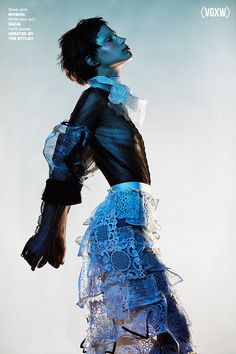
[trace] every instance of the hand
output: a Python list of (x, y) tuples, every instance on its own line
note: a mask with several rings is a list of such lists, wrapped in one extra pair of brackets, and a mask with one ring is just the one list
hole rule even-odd
[(47, 263), (48, 256), (50, 252), (50, 245), (51, 241), (49, 237), (44, 237), (46, 236), (39, 232), (38, 234), (32, 236), (26, 243), (21, 254), (22, 257), (30, 264), (32, 272), (33, 271), (34, 271), (37, 265), (38, 269)]
[(23, 256), (26, 261), (31, 265), (31, 270), (34, 271), (36, 267), (39, 268), (43, 267), (47, 262), (55, 268), (59, 268), (60, 265), (64, 264), (66, 249), (65, 238), (57, 236), (58, 237), (49, 237), (45, 239), (39, 232), (38, 234), (31, 237), (27, 242), (22, 252), (21, 256)]
[(36, 267), (40, 268), (44, 266), (47, 262), (54, 267), (57, 268), (62, 264), (64, 264), (64, 260), (66, 248), (65, 244), (66, 226), (67, 217), (70, 206), (59, 205), (55, 206), (47, 203), (42, 203), (43, 207), (41, 210), (42, 212), (42, 217), (40, 215), (37, 227), (35, 233), (27, 242), (21, 254), (21, 255), (31, 266), (31, 270), (34, 271)]

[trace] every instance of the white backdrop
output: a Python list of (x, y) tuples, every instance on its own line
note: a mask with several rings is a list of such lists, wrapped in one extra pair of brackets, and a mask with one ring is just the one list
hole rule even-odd
[[(83, 203), (71, 208), (68, 220), (67, 235), (67, 251), (65, 264), (57, 270), (48, 265), (32, 272), (29, 265), (20, 255), (25, 244), (36, 228), (42, 194), (48, 174), (48, 166), (42, 154), (44, 140), (54, 125), (69, 116), (83, 88), (69, 81), (56, 65), (56, 57), (59, 52), (57, 39), (83, 18), (102, 16), (116, 32), (125, 38), (132, 51), (134, 59), (122, 68), (122, 80), (139, 96), (148, 99), (145, 123), (142, 131), (151, 173), (153, 193), (159, 196), (159, 222), (162, 227), (160, 244), (162, 260), (185, 280), (175, 287), (190, 318), (199, 354), (235, 354), (234, 334), (236, 329), (235, 320), (235, 204), (236, 200), (235, 181), (235, 154), (236, 150), (235, 127), (235, 70), (236, 55), (235, 46), (235, 1), (152, 1), (138, 0), (64, 1), (2, 0), (0, 13), (1, 73), (1, 248), (0, 266), (1, 284), (1, 354), (75, 354), (83, 352), (78, 346), (85, 336), (86, 324), (84, 311), (76, 306), (77, 296), (77, 282), (82, 260), (77, 256), (78, 246), (74, 239), (86, 230), (82, 223), (105, 196), (108, 184), (100, 172), (89, 180), (82, 193)], [(30, 14), (36, 18), (33, 41), (9, 41), (7, 35), (7, 17), (8, 7), (28, 7)], [(231, 13), (229, 18), (202, 18), (200, 12), (202, 6), (211, 7), (229, 6)]]

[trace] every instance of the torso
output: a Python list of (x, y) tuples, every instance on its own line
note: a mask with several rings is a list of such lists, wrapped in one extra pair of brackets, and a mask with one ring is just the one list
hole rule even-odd
[(111, 107), (114, 105), (109, 106), (110, 102), (108, 98), (109, 93), (102, 89), (98, 89), (101, 90), (106, 98), (107, 102), (106, 108), (104, 109), (92, 134), (90, 145), (93, 152), (93, 158), (97, 166), (101, 171), (107, 180), (110, 186), (127, 181), (136, 181), (143, 182), (147, 184), (151, 184), (151, 181), (149, 168), (145, 150), (145, 145), (142, 136), (134, 124), (124, 111), (116, 112)]

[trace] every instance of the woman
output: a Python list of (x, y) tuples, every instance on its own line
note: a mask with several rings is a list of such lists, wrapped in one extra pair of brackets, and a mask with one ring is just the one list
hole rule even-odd
[(60, 38), (60, 63), (68, 78), (81, 85), (90, 84), (89, 88), (82, 93), (72, 113), (69, 121), (64, 121), (56, 126), (45, 142), (44, 155), (49, 165), (49, 176), (42, 196), (41, 213), (35, 233), (28, 241), (21, 253), (34, 271), (48, 263), (57, 268), (64, 263), (65, 249), (65, 236), (67, 217), (71, 205), (81, 203), (81, 189), (85, 180), (99, 168), (104, 175), (110, 186), (104, 201), (97, 206), (84, 224), (88, 226), (84, 235), (76, 240), (79, 245), (78, 255), (84, 259), (79, 278), (79, 297), (77, 305), (88, 309), (88, 328), (87, 335), (80, 346), (87, 353), (180, 353), (184, 354), (193, 353), (194, 347), (190, 330), (190, 322), (171, 283), (171, 276), (181, 278), (162, 262), (159, 256), (158, 239), (159, 226), (156, 216), (156, 209), (159, 200), (151, 194), (151, 178), (142, 137), (134, 123), (143, 122), (146, 100), (136, 97), (128, 87), (120, 82), (120, 67), (132, 59), (132, 54), (125, 42), (125, 38), (118, 36), (100, 16), (82, 20), (73, 28)]

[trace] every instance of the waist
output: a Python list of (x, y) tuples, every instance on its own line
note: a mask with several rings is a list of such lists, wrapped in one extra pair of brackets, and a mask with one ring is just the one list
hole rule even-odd
[(126, 181), (128, 182), (124, 182), (117, 184), (116, 184), (110, 187), (110, 190), (123, 190), (132, 188), (141, 190), (145, 191), (149, 193), (151, 193), (151, 185), (148, 184), (143, 182), (133, 181)]

